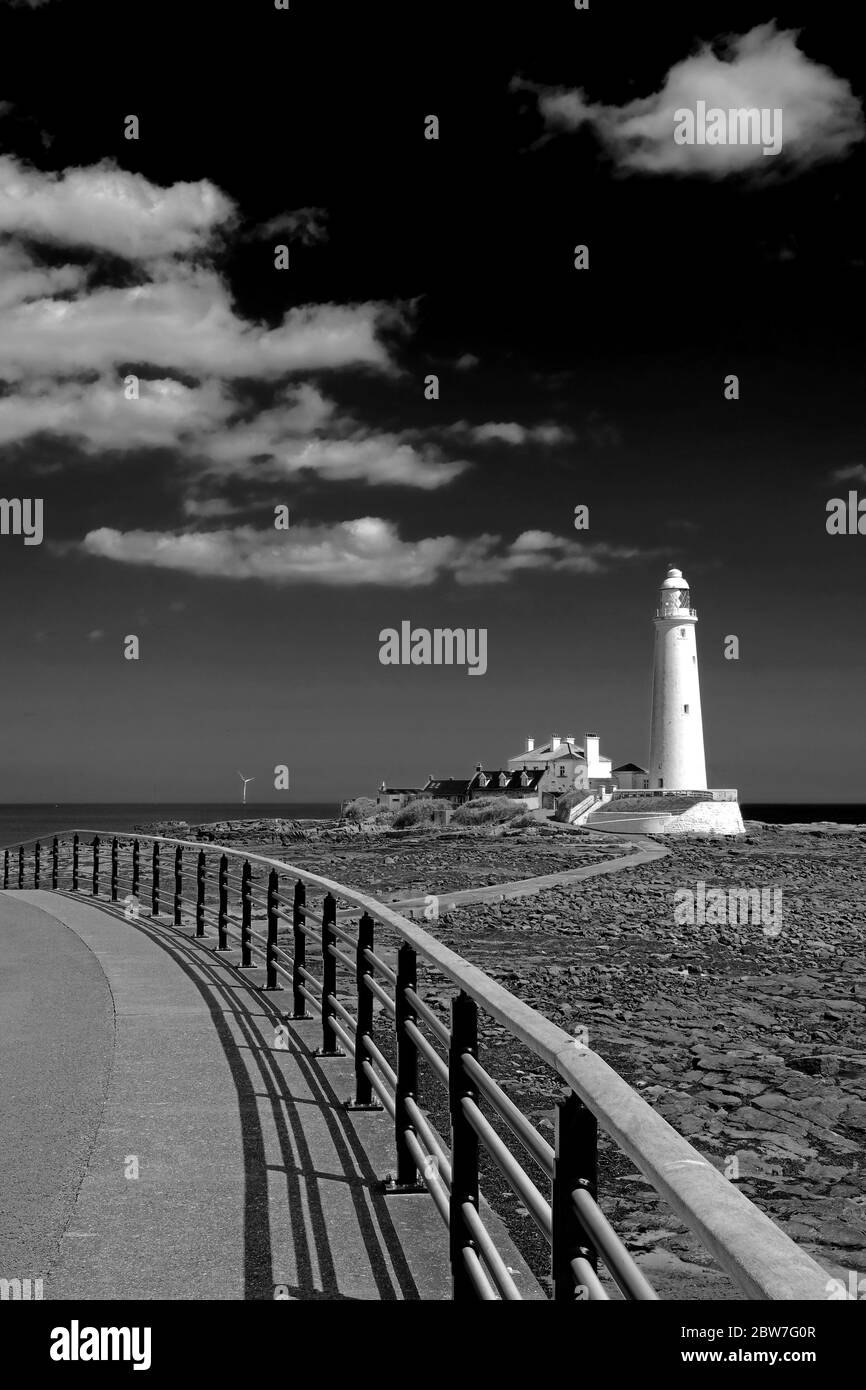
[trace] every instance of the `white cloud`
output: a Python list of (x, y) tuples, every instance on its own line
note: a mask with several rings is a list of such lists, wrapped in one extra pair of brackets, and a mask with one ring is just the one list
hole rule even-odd
[(431, 490), (448, 484), (470, 466), (466, 461), (445, 459), (433, 445), (417, 446), (392, 433), (370, 431), (338, 413), (335, 404), (314, 387), (306, 383), (286, 391), (274, 407), (259, 411), (251, 421), (232, 421), (197, 442), (198, 465), (203, 472), (221, 477), (248, 476), (252, 462), (258, 482), (280, 481), (308, 471), (326, 481), (362, 481), (370, 485), (399, 485)]
[(312, 245), (327, 239), (327, 210), (316, 207), (307, 207), (277, 215), (256, 227), (252, 235), (259, 240), (281, 235), (296, 239), (305, 245)]
[(474, 354), (468, 352), (463, 354), (456, 359), (454, 364), (456, 368), (462, 371), (468, 370), (472, 370), (480, 364), (480, 359)]
[(585, 542), (537, 531), (524, 533), (506, 546), (495, 534), (464, 538), (448, 535), (412, 541), (402, 540), (394, 523), (376, 516), (328, 525), (298, 525), (281, 534), (246, 526), (207, 532), (123, 532), (107, 527), (88, 533), (79, 547), (87, 554), (124, 563), (232, 579), (254, 579), (275, 584), (312, 583), (334, 586), (370, 585), (408, 587), (428, 586), (446, 574), (465, 585), (505, 582), (514, 572), (531, 570), (593, 575), (642, 555), (640, 549)]
[[(549, 127), (570, 131), (590, 124), (618, 168), (625, 173), (692, 175), (721, 178), (734, 173), (750, 172), (765, 177), (778, 173), (779, 163), (788, 173), (844, 157), (866, 132), (862, 109), (848, 82), (808, 57), (797, 46), (797, 31), (778, 30), (772, 21), (739, 36), (729, 36), (720, 55), (703, 43), (696, 53), (672, 66), (658, 93), (618, 106), (590, 101), (582, 90), (556, 89), (516, 80), (511, 87), (536, 92), (540, 111)], [(695, 110), (698, 99), (721, 109), (757, 108), (783, 111), (783, 142), (780, 154), (767, 158), (759, 144), (678, 145), (674, 142), (675, 112), (680, 109)]]
[[(0, 430), (0, 446), (44, 434), (71, 440), (86, 453), (172, 446), (194, 480), (204, 475), (228, 479), (255, 470), (256, 482), (279, 482), (302, 473), (337, 482), (353, 481), (431, 489), (448, 484), (470, 465), (445, 458), (437, 446), (392, 433), (374, 431), (346, 416), (310, 381), (284, 384), (266, 405), (246, 389), (247, 379), (269, 384), (326, 370), (361, 369), (390, 373), (396, 370), (385, 334), (409, 330), (413, 305), (377, 303), (310, 304), (293, 307), (274, 325), (244, 318), (237, 311), (229, 286), (208, 258), (216, 232), (237, 225), (235, 206), (219, 190), (204, 182), (160, 189), (109, 164), (47, 176), (0, 156), (0, 231), (11, 236), (0, 248)], [(134, 263), (135, 284), (105, 283), (104, 264), (98, 257), (88, 265), (45, 265), (31, 245), (34, 240), (112, 252)], [(272, 220), (308, 241), (323, 233), (324, 210), (306, 207)], [(188, 515), (229, 516), (214, 498), (202, 502), (200, 487), (193, 487)], [(140, 378), (139, 399), (126, 400), (123, 378), (132, 371)]]
[(43, 298), (9, 307), (0, 321), (0, 374), (11, 380), (28, 373), (71, 375), (85, 371), (104, 372), (125, 363), (146, 363), (154, 367), (194, 375), (271, 378), (287, 373), (360, 366), (390, 369), (390, 355), (378, 336), (382, 327), (406, 326), (405, 311), (382, 303), (305, 305), (292, 308), (274, 329), (242, 320), (235, 312), (226, 286), (211, 269), (177, 269), (157, 280), (129, 288), (100, 288), (71, 300)]
[(432, 446), (420, 449), (390, 434), (358, 432), (355, 436), (302, 439), (275, 436), (269, 430), (274, 412), (268, 412), (249, 427), (227, 430), (222, 437), (208, 442), (208, 466), (216, 472), (244, 472), (246, 461), (258, 455), (268, 454), (267, 462), (258, 462), (256, 475), (262, 478), (290, 477), (307, 470), (324, 479), (334, 481), (362, 480), (369, 484), (410, 486), (431, 489), (448, 484), (470, 465), (462, 461), (443, 460)]
[(188, 495), (183, 502), (183, 510), (186, 517), (194, 519), (209, 520), (228, 517), (236, 514), (244, 509), (240, 504), (231, 502), (227, 499), (219, 497), (207, 497), (196, 495)]
[[(372, 485), (399, 485), (429, 490), (446, 485), (471, 465), (463, 461), (444, 459), (436, 447), (411, 445), (394, 434), (366, 431), (353, 420), (340, 418), (333, 402), (308, 382), (284, 390), (277, 404), (246, 421), (228, 388), (216, 379), (191, 388), (173, 378), (138, 380), (139, 399), (127, 399), (124, 378), (101, 377), (95, 381), (29, 381), (0, 397), (0, 446), (44, 434), (70, 439), (87, 453), (171, 447), (186, 463), (189, 476), (218, 478), (249, 477), (253, 466), (256, 483), (277, 483), (306, 472), (326, 481), (357, 481)], [(192, 496), (187, 515), (229, 515), (236, 507), (218, 508), (213, 499), (205, 512)]]
[(70, 265), (55, 267), (47, 267), (40, 265), (25, 252), (11, 243), (0, 244), (0, 309), (34, 300), (57, 295), (68, 295), (83, 288), (87, 281), (87, 272), (81, 267)]
[(45, 433), (72, 439), (87, 452), (169, 446), (200, 439), (203, 433), (223, 422), (233, 407), (217, 381), (192, 389), (173, 379), (139, 380), (139, 400), (127, 400), (122, 382), (104, 377), (94, 382), (55, 382), (29, 381), (21, 390), (0, 396), (0, 445)]
[(551, 446), (571, 441), (575, 436), (569, 428), (550, 422), (532, 426), (526, 426), (516, 422), (489, 422), (474, 426), (466, 421), (458, 421), (441, 431), (446, 435), (465, 438), (477, 444), (498, 442), (516, 446), (529, 443)]
[(205, 249), (218, 229), (229, 227), (236, 213), (233, 202), (210, 182), (180, 183), (161, 189), (141, 175), (125, 171), (109, 160), (87, 168), (70, 169), (58, 174), (41, 172), (5, 154), (0, 157), (0, 231), (57, 245), (86, 247), (135, 261), (175, 255), (189, 255)]
[(837, 481), (866, 482), (866, 464), (856, 464), (849, 466), (836, 469), (831, 474), (832, 480)]

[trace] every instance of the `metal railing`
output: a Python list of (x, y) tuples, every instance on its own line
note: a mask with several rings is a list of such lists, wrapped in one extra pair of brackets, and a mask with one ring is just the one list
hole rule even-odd
[(689, 789), (657, 787), (655, 788), (614, 788), (612, 802), (629, 799), (652, 799), (685, 797), (703, 801), (736, 801), (738, 797), (738, 788)]
[[(218, 952), (240, 948), (240, 969), (263, 964), (266, 990), (291, 989), (292, 1005), (286, 1020), (321, 1019), (320, 1060), (351, 1054), (356, 1085), (347, 1109), (384, 1109), (393, 1121), (396, 1169), (384, 1190), (394, 1194), (428, 1191), (448, 1231), (454, 1299), (518, 1300), (523, 1296), (483, 1219), (479, 1185), (479, 1153), (484, 1149), (550, 1246), (551, 1293), (554, 1301), (605, 1300), (611, 1296), (599, 1277), (600, 1263), (626, 1300), (652, 1300), (658, 1297), (598, 1204), (597, 1129), (599, 1123), (749, 1297), (765, 1299), (826, 1299), (827, 1274), (640, 1097), (601, 1057), (402, 915), (364, 893), (275, 859), (208, 843), (80, 830), (53, 837), (48, 858), (37, 840), (3, 850), (3, 888), (43, 887), (125, 905), (127, 917), (140, 914), (140, 894), (149, 895), (151, 917), (182, 928), (185, 908), (198, 939), (215, 928)], [(554, 1144), (548, 1143), (484, 1066), (479, 1056), (479, 1008), (551, 1069), (565, 1086), (557, 1105)], [(448, 1145), (422, 1109), (418, 1073), (422, 1058), (430, 1076), (444, 1088), (450, 1131)], [(424, 999), (418, 983), (419, 958), (455, 989), (447, 1021)], [(389, 964), (375, 938), (377, 924), (396, 948), (395, 965)], [(337, 989), (348, 977), (356, 1009), (352, 1015)], [(187, 891), (187, 853), (194, 855), (194, 893)], [(525, 1155), (521, 1163), (499, 1131), (516, 1138)], [(253, 928), (254, 912), (266, 919), (265, 935)], [(323, 896), (316, 908), (307, 903), (308, 887)], [(291, 951), (277, 939), (280, 928), (291, 935)], [(286, 905), (281, 877), (294, 879)], [(390, 1040), (381, 1030), (382, 1017), (389, 1023)]]

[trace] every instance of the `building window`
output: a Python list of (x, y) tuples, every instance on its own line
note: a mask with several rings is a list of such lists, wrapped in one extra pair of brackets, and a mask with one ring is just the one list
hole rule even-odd
[(558, 773), (559, 777), (564, 777), (566, 769), (563, 765), (560, 765)]
[(689, 714), (689, 704), (684, 704), (684, 712), (685, 714)]

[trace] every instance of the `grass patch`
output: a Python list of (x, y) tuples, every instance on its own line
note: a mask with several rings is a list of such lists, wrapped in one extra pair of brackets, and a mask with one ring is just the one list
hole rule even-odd
[(442, 824), (442, 802), (431, 798), (423, 798), (411, 802), (396, 812), (393, 817), (392, 824), (394, 829), (404, 829), (431, 824)]
[[(502, 797), (485, 797), (470, 800), (456, 809), (452, 818), (452, 824), (466, 826), (493, 825), (513, 822), (517, 817), (524, 818), (527, 814), (524, 802)], [(531, 817), (523, 823), (534, 823), (534, 818)]]

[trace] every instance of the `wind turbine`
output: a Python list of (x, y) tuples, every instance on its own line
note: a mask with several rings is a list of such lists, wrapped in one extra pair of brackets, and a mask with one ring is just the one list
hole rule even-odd
[(246, 788), (248, 783), (256, 779), (253, 777), (245, 778), (242, 773), (238, 772), (238, 776), (243, 780), (243, 791), (242, 804), (246, 805)]

